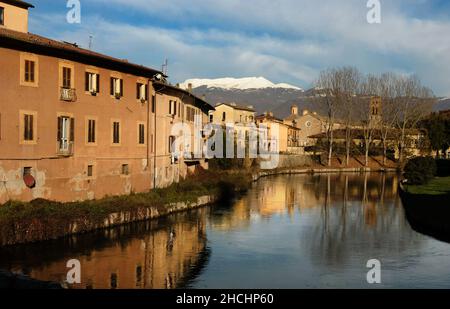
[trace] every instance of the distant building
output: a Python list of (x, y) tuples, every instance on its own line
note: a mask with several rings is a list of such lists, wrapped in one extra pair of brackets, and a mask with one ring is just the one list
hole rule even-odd
[(272, 136), (272, 131), (276, 125), (278, 132), (278, 137), (276, 141), (278, 145), (279, 152), (286, 153), (299, 153), (299, 143), (300, 129), (293, 126), (287, 124), (283, 122), (284, 121), (273, 116), (273, 113), (267, 112), (266, 114), (260, 115), (256, 117), (256, 123), (259, 128), (262, 124), (266, 126), (268, 130), (268, 136)]
[(311, 112), (304, 110), (300, 116), (297, 105), (293, 105), (291, 108), (291, 115), (285, 118), (283, 121), (285, 124), (296, 128), (300, 130), (298, 134), (298, 145), (302, 147), (311, 146), (313, 145), (315, 141), (309, 138), (310, 136), (322, 133), (326, 131), (326, 120), (315, 112)]
[(228, 123), (234, 124), (245, 125), (252, 123), (254, 123), (255, 119), (256, 110), (251, 106), (247, 106), (239, 105), (235, 103), (220, 103), (215, 106), (215, 110), (209, 112), (209, 122), (212, 123), (224, 125)]

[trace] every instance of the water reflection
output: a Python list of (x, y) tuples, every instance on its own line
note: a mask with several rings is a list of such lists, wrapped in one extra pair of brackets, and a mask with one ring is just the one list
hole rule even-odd
[(413, 287), (450, 288), (450, 245), (414, 232), (406, 221), (397, 190), (397, 175), (376, 174), (343, 174), (278, 176), (263, 179), (256, 183), (247, 195), (229, 205), (220, 205), (170, 217), (166, 219), (144, 223), (37, 245), (0, 249), (0, 267), (27, 273), (36, 278), (45, 280), (64, 281), (66, 274), (65, 261), (74, 258), (80, 259), (82, 267), (82, 284), (76, 288), (174, 288), (181, 287), (204, 288), (362, 288), (370, 288), (366, 280), (366, 261), (375, 258), (382, 262), (382, 287), (408, 288)]
[(162, 220), (134, 224), (103, 231), (88, 235), (71, 237), (64, 240), (47, 242), (39, 244), (1, 249), (1, 268), (8, 268), (13, 271), (23, 273), (42, 280), (60, 282), (65, 282), (67, 273), (66, 262), (70, 259), (78, 259), (81, 263), (81, 283), (70, 288), (99, 288), (103, 289), (128, 288), (163, 288), (167, 289), (179, 287), (185, 284), (200, 271), (207, 259), (209, 252), (206, 246), (206, 214), (209, 209), (203, 209), (192, 213), (178, 214)]

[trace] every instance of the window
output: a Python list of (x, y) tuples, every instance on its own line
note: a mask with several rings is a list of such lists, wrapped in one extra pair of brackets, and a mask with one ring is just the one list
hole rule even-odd
[(198, 113), (198, 111), (194, 108), (188, 106), (186, 109), (187, 113), (186, 120), (192, 122), (196, 121), (195, 120), (195, 115), (199, 114)]
[(24, 114), (24, 133), (23, 140), (26, 141), (33, 141), (34, 139), (34, 116), (30, 114)]
[(138, 127), (138, 141), (140, 145), (144, 145), (145, 143), (145, 125), (143, 124), (139, 124)]
[(23, 176), (31, 175), (32, 173), (32, 167), (24, 167), (23, 170)]
[(155, 113), (156, 107), (156, 96), (153, 95), (152, 98), (152, 105), (151, 107), (152, 113)]
[(90, 143), (96, 143), (96, 120), (92, 119), (89, 119), (88, 122), (87, 138), (87, 142)]
[(223, 112), (222, 117), (222, 121), (226, 121), (226, 112)]
[(4, 25), (4, 8), (2, 7), (0, 7), (0, 25)]
[(308, 121), (305, 123), (306, 127), (310, 128), (312, 125), (313, 124), (309, 121)]
[(122, 172), (121, 170), (122, 175), (129, 175), (129, 165), (127, 164), (122, 164)]
[(118, 78), (114, 77), (111, 77), (110, 82), (110, 94), (118, 99), (122, 97), (123, 97), (123, 79)]
[(57, 140), (59, 147), (59, 153), (66, 154), (71, 152), (74, 141), (75, 122), (74, 118), (67, 116), (59, 116), (57, 119)]
[(170, 154), (172, 154), (174, 151), (175, 136), (169, 136), (169, 147), (168, 149)]
[(85, 75), (85, 91), (86, 91), (92, 94), (96, 94), (100, 92), (100, 75), (95, 73), (90, 72), (86, 72)]
[(148, 100), (148, 85), (141, 83), (137, 83), (136, 94), (136, 98), (142, 102), (144, 102)]
[(62, 87), (65, 88), (70, 89), (71, 87), (71, 79), (72, 69), (68, 67), (62, 67)]
[[(39, 61), (38, 55), (33, 54), (29, 53), (21, 52), (20, 55), (20, 71), (19, 78), (20, 78), (19, 82), (21, 86), (38, 87), (39, 79)], [(60, 76), (60, 87), (62, 84), (62, 76)], [(59, 71), (60, 75), (62, 74), (62, 71)]]
[(113, 124), (113, 144), (120, 144), (120, 122), (114, 121)]
[(142, 266), (137, 266), (136, 269), (136, 286), (139, 287), (141, 286), (142, 278)]
[(89, 177), (93, 177), (93, 165), (88, 165), (87, 168), (87, 176)]
[(170, 100), (169, 103), (169, 114), (173, 116), (177, 115), (177, 102), (175, 101)]
[(214, 119), (214, 117), (212, 113), (209, 118), (210, 118), (210, 123), (212, 123)]
[(118, 286), (118, 277), (116, 273), (112, 273), (110, 279), (110, 285), (111, 289), (116, 289)]
[(33, 83), (35, 82), (35, 61), (29, 60), (25, 60), (24, 82)]

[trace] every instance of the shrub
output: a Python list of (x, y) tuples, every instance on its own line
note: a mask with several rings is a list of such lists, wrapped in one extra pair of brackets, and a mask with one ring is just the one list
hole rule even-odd
[(404, 176), (407, 180), (409, 184), (418, 185), (422, 185), (427, 183), (436, 176), (437, 171), (437, 167), (436, 162), (432, 157), (416, 157), (409, 160), (405, 166), (404, 172)]
[(450, 176), (450, 160), (446, 159), (440, 159), (436, 161), (437, 165), (437, 175), (440, 177), (446, 177)]

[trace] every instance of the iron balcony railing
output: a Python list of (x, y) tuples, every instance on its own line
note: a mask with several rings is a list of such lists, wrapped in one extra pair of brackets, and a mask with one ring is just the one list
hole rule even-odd
[(57, 155), (62, 156), (72, 156), (74, 153), (74, 143), (72, 142), (67, 141), (63, 140), (61, 140), (57, 142)]
[(75, 89), (62, 87), (60, 89), (60, 99), (63, 101), (70, 102), (74, 102), (77, 100), (76, 91)]

